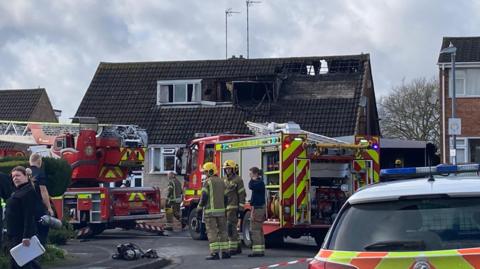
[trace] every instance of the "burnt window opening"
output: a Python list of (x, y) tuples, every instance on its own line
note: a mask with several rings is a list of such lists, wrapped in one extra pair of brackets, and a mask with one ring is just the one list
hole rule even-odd
[(232, 82), (233, 88), (233, 102), (240, 105), (245, 106), (255, 106), (265, 102), (271, 102), (273, 94), (273, 82), (253, 81), (247, 81), (243, 82)]
[(322, 59), (321, 61), (320, 59), (320, 67), (319, 74), (327, 74), (329, 72), (328, 63), (326, 60)]
[(332, 73), (356, 73), (362, 71), (361, 64), (362, 63), (358, 60), (352, 59), (345, 60), (341, 59), (338, 59), (330, 61), (329, 66), (329, 72)]

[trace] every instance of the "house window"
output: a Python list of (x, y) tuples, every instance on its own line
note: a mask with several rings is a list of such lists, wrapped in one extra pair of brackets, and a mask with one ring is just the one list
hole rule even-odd
[[(455, 80), (456, 82), (455, 87), (456, 85), (456, 96), (461, 97), (480, 97), (480, 68), (470, 68), (468, 69), (460, 69), (456, 70), (456, 76)], [(452, 96), (453, 87), (453, 83), (451, 81), (449, 84), (449, 96)], [(450, 72), (450, 78), (452, 73)]]
[[(460, 164), (468, 162), (467, 161), (467, 146), (465, 142), (466, 142), (464, 138), (456, 138), (456, 148), (457, 164)], [(453, 149), (453, 140), (454, 139), (450, 138), (450, 148)], [(453, 156), (450, 156), (451, 162), (452, 164), (453, 162)]]
[(150, 151), (150, 173), (166, 173), (172, 171), (176, 171), (176, 157), (175, 153), (179, 146), (164, 146), (166, 147), (159, 146), (157, 147), (153, 146), (149, 149)]
[(186, 104), (197, 103), (201, 101), (201, 80), (177, 80), (173, 81), (157, 81), (157, 105), (166, 104)]

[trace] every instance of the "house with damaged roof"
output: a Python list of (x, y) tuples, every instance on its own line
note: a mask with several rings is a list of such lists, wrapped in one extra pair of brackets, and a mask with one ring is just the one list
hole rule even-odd
[(262, 122), (297, 122), (304, 130), (332, 137), (350, 136), (360, 134), (380, 135), (370, 59), (368, 54), (361, 55), (254, 59), (234, 58), (223, 60), (175, 61), (126, 63), (100, 63), (75, 116), (85, 116), (96, 117), (100, 123), (121, 124), (135, 124), (146, 129), (149, 137), (149, 149), (144, 170), (144, 184), (162, 186), (162, 179), (168, 171), (175, 171), (175, 150), (186, 145), (198, 133), (218, 134), (223, 133), (250, 134), (245, 121)]

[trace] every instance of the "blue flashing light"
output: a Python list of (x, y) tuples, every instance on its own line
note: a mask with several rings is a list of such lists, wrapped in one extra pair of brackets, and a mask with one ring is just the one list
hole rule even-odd
[(377, 143), (373, 143), (375, 144), (372, 144), (372, 149), (377, 150), (379, 149), (379, 145)]
[(439, 165), (436, 167), (436, 171), (439, 173), (454, 173), (459, 171), (459, 167), (456, 165)]
[(381, 172), (382, 175), (415, 175), (417, 172), (415, 167), (410, 167), (408, 168), (400, 168), (386, 169), (382, 169)]
[(454, 165), (450, 165), (442, 164), (437, 166), (431, 167), (412, 167), (402, 168), (382, 169), (380, 173), (380, 177), (392, 177), (425, 176), (431, 174), (436, 175), (457, 173), (474, 172), (480, 172), (480, 165), (478, 164)]

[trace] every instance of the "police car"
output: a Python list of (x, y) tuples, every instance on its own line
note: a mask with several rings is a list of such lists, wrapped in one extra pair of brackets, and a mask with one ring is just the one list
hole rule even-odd
[(442, 165), (435, 167), (392, 169), (381, 170), (383, 175), (394, 178), (400, 176), (414, 178), (420, 175), (425, 177), (418, 179), (401, 180), (377, 184), (364, 188), (351, 196), (341, 210), (325, 239), (322, 248), (309, 265), (309, 269), (435, 269), (447, 268), (451, 269), (480, 268), (480, 186), (479, 165)]

